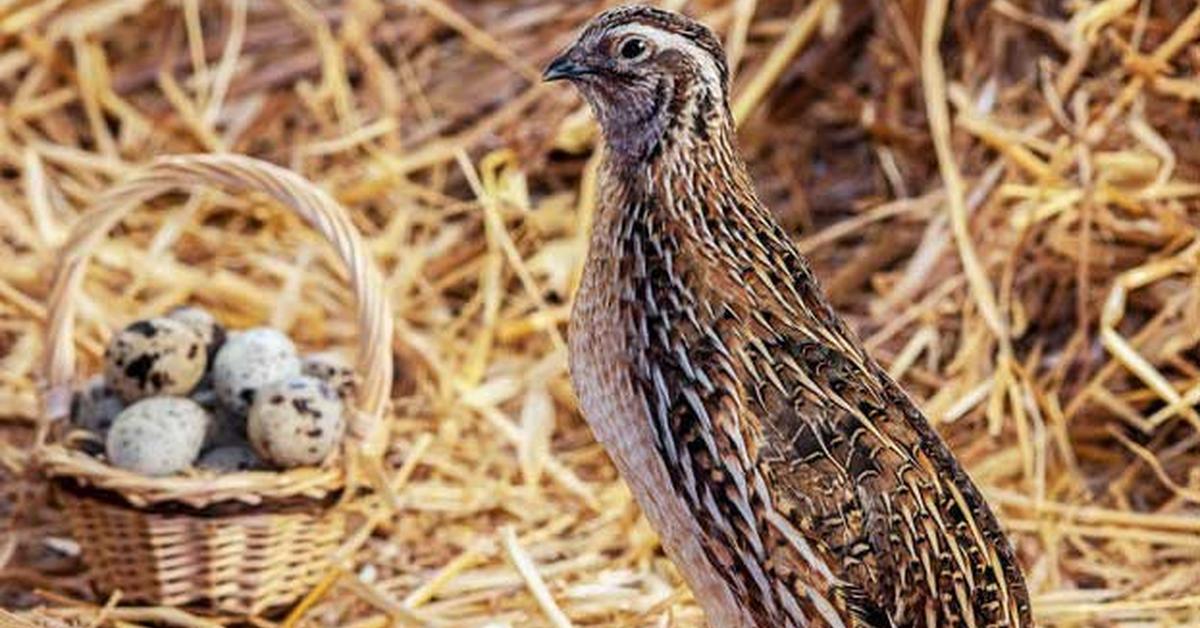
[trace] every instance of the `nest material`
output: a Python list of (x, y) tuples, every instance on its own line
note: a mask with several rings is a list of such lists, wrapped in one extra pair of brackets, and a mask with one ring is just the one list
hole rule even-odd
[[(93, 596), (44, 482), (30, 473), (49, 274), (75, 213), (154, 155), (200, 151), (244, 153), (285, 165), (325, 188), (347, 207), (384, 274), (397, 326), (394, 428), (377, 495), (346, 504), (358, 517), (336, 563), (283, 622), (288, 625), (453, 625), (507, 622), (516, 625), (700, 625), (699, 612), (575, 410), (566, 375), (563, 334), (592, 211), (596, 131), (570, 91), (536, 83), (538, 69), (601, 4), (430, 0), (277, 3), (17, 0), (0, 12), (0, 111), (0, 467), (3, 471), (0, 601), (45, 626), (99, 620), (201, 626), (234, 618), (201, 618), (178, 609), (137, 607)], [(1069, 4), (1008, 0), (797, 3), (763, 0), (682, 4), (718, 29), (732, 58), (741, 141), (765, 199), (797, 238), (831, 295), (886, 367), (914, 394), (993, 504), (1017, 546), (1041, 625), (1194, 624), (1200, 621), (1200, 413), (1200, 121), (1200, 8), (1163, 0), (1114, 0)], [(354, 343), (353, 301), (333, 253), (291, 215), (253, 195), (200, 191), (164, 198), (131, 216), (98, 250), (77, 309), (80, 370), (94, 373), (110, 329), (182, 301), (200, 302), (232, 326), (271, 323), (313, 348)]]

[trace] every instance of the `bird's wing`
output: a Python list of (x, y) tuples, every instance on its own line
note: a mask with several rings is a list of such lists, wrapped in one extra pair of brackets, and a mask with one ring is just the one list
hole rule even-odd
[[(773, 374), (759, 370), (756, 355), (772, 355), (772, 349), (749, 338), (746, 313), (714, 292), (725, 279), (708, 273), (708, 267), (677, 241), (669, 229), (657, 230), (651, 221), (630, 225), (626, 235), (632, 254), (623, 259), (621, 272), (631, 280), (629, 292), (620, 296), (626, 319), (632, 322), (627, 333), (633, 375), (675, 490), (689, 505), (706, 539), (702, 546), (749, 612), (761, 620), (759, 625), (799, 626), (813, 623), (843, 626), (855, 624), (847, 617), (860, 617), (859, 626), (889, 626), (868, 593), (842, 578), (839, 553), (842, 543), (826, 544), (808, 525), (809, 520), (840, 512), (829, 499), (787, 505), (783, 511), (773, 501), (782, 486), (786, 495), (799, 495), (791, 477), (770, 460), (778, 455), (762, 428), (771, 412), (784, 412), (780, 395), (769, 396), (761, 385)], [(825, 482), (844, 493), (847, 485), (814, 460)]]
[(708, 540), (704, 546), (741, 598), (771, 625), (802, 625), (815, 619), (833, 625), (939, 624), (958, 616), (964, 625), (1013, 624), (1029, 611), (1009, 608), (1006, 588), (1013, 559), (993, 517), (936, 433), (903, 392), (872, 361), (828, 305), (794, 249), (781, 251), (775, 267), (758, 265), (736, 272), (714, 267), (702, 251), (682, 246), (670, 229), (647, 224), (630, 226), (626, 273), (632, 291), (621, 298), (631, 325), (628, 341), (633, 370), (676, 491), (688, 502)]
[(828, 304), (803, 262), (788, 263), (789, 251), (779, 255), (793, 281), (748, 305), (733, 337), (742, 339), (739, 364), (745, 381), (753, 381), (740, 410), (750, 417), (741, 423), (753, 427), (745, 437), (761, 445), (756, 463), (766, 478), (775, 512), (829, 559), (848, 607), (873, 625), (884, 615), (877, 609), (888, 608), (896, 624), (956, 623), (969, 626), (1016, 625), (1027, 611), (1008, 604), (1026, 597), (1005, 590), (1011, 581), (1024, 586), (1009, 570), (1015, 569), (1009, 544), (976, 488), (918, 409), (893, 380), (866, 355), (859, 342)]

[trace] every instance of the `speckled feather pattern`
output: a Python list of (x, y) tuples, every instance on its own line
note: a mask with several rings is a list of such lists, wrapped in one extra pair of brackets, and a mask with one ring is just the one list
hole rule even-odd
[(568, 53), (596, 66), (619, 33), (665, 31), (653, 58), (633, 68), (616, 65), (575, 82), (596, 111), (609, 141), (591, 244), (570, 330), (571, 371), (585, 417), (607, 449), (715, 626), (1032, 626), (1028, 595), (1010, 545), (980, 493), (914, 403), (870, 356), (828, 303), (801, 254), (759, 200), (734, 144), (723, 59), (713, 34), (690, 20), (650, 8), (615, 9), (596, 18)]

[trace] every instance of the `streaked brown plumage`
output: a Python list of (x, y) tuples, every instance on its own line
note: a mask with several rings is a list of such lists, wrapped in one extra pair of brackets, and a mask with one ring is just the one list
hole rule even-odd
[(865, 351), (825, 298), (803, 258), (757, 196), (737, 149), (727, 99), (728, 76), (720, 44), (707, 28), (682, 16), (647, 7), (624, 7), (604, 12), (547, 70), (546, 79), (568, 79), (582, 91), (603, 127), (607, 147), (598, 212), (570, 330), (572, 377), (585, 415), (715, 626), (895, 625), (1032, 626), (1026, 586), (1007, 540), (980, 494), (918, 408)]

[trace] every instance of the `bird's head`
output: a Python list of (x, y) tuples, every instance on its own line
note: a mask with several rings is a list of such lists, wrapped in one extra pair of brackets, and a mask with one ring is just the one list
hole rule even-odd
[(590, 105), (601, 125), (610, 150), (621, 156), (637, 159), (651, 157), (672, 133), (704, 135), (730, 126), (727, 93), (729, 79), (726, 59), (718, 39), (706, 26), (681, 15), (652, 7), (635, 5), (615, 8), (600, 14), (589, 23), (577, 40), (550, 63), (543, 76), (546, 81), (567, 80), (576, 86)]

